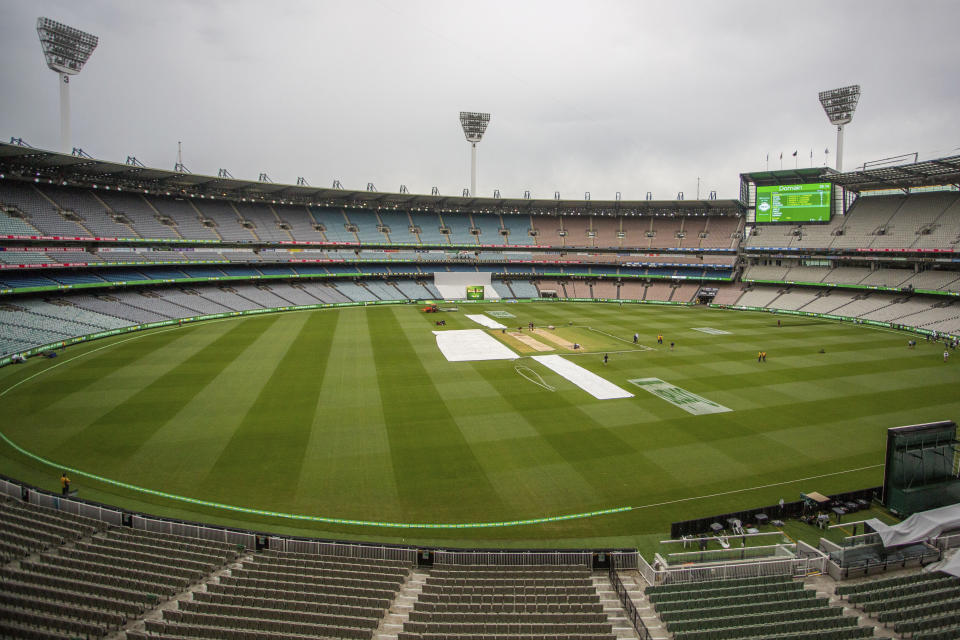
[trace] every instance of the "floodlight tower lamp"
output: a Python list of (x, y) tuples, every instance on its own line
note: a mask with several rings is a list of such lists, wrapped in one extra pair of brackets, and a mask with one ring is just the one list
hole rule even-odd
[(471, 143), (471, 183), (470, 194), (477, 194), (477, 144), (482, 138), (489, 123), (490, 117), (490, 113), (468, 112), (459, 112), (460, 120), (467, 141)]
[(69, 77), (80, 72), (98, 44), (98, 37), (41, 16), (37, 21), (37, 32), (48, 68), (58, 73), (60, 92), (61, 138), (61, 150), (68, 153), (71, 149), (69, 93)]
[(819, 93), (819, 100), (830, 122), (837, 126), (836, 167), (837, 172), (842, 172), (843, 152), (843, 137), (844, 125), (851, 123), (861, 92), (860, 85), (852, 85)]

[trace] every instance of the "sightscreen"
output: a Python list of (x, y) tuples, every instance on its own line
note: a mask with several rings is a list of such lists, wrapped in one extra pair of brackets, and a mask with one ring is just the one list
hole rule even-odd
[(792, 185), (757, 186), (756, 223), (819, 222), (828, 222), (830, 218), (832, 189), (832, 183), (808, 183)]

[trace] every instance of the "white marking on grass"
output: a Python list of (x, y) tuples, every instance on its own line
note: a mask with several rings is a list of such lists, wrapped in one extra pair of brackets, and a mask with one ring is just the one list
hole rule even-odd
[(694, 415), (705, 415), (732, 411), (731, 409), (697, 395), (657, 378), (640, 378), (627, 381), (674, 405)]
[(508, 311), (498, 310), (491, 310), (484, 312), (488, 315), (494, 318), (506, 319), (507, 318), (515, 318), (516, 316)]
[(752, 487), (683, 498), (662, 502), (630, 507), (633, 510), (658, 507), (685, 502), (741, 493), (762, 489), (808, 481), (828, 477), (867, 470), (886, 466), (882, 463), (861, 467), (796, 479), (756, 486)]
[(645, 345), (632, 343), (632, 341), (589, 326), (580, 326), (579, 328), (584, 328), (591, 331), (596, 332), (616, 340), (624, 342), (628, 344), (633, 344), (636, 348), (636, 350), (645, 351), (653, 351), (653, 348)]
[(582, 367), (571, 362), (558, 355), (549, 355), (547, 356), (532, 356), (533, 360), (537, 361), (598, 399), (612, 399), (633, 397), (633, 394)]
[(516, 359), (520, 357), (505, 345), (480, 329), (472, 329), (470, 330), (457, 330), (433, 331), (436, 337), (437, 346), (448, 361), (454, 362)]
[(698, 327), (696, 328), (692, 328), (692, 330), (712, 335), (731, 335), (731, 332), (710, 327)]
[(465, 314), (465, 317), (485, 327), (493, 329), (505, 329), (506, 326), (482, 314)]
[(520, 365), (515, 365), (515, 371), (529, 381), (549, 391), (555, 392), (557, 388), (545, 382), (541, 375), (528, 367)]

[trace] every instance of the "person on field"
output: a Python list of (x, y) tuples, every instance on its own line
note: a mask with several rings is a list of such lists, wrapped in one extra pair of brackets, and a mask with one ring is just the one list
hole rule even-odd
[(633, 342), (634, 344), (638, 344), (638, 341), (639, 337), (638, 333), (634, 333), (633, 338)]
[(603, 363), (605, 366), (608, 362), (608, 354), (604, 354), (603, 359)]
[(657, 339), (658, 344), (662, 345), (663, 343), (663, 338), (662, 334), (658, 334)]
[(943, 353), (943, 360), (945, 363), (947, 362), (950, 355), (949, 351), (945, 350)]
[(673, 351), (674, 349), (675, 344), (672, 340), (670, 343), (670, 350)]
[(761, 358), (764, 363), (766, 360), (767, 355), (765, 351), (762, 352), (761, 353)]
[(70, 479), (67, 475), (66, 471), (63, 471), (60, 480), (62, 488), (62, 495), (67, 496), (70, 490)]
[(758, 351), (758, 362), (762, 362), (762, 360), (763, 354), (761, 350), (759, 353)]

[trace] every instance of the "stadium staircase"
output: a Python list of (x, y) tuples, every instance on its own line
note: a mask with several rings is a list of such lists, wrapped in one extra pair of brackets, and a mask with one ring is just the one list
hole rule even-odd
[[(612, 625), (612, 631), (618, 640), (636, 639), (640, 637), (634, 628), (621, 603), (614, 589), (606, 572), (593, 572), (592, 578), (600, 598), (603, 610)], [(626, 575), (621, 573), (620, 578), (633, 602), (638, 608), (643, 596), (643, 591), (637, 585), (634, 579), (628, 579)], [(661, 630), (647, 626), (654, 640), (665, 640), (667, 636), (665, 632), (654, 633)], [(648, 619), (644, 619), (645, 625)]]
[(410, 614), (422, 591), (429, 572), (420, 570), (412, 570), (408, 576), (380, 624), (374, 632), (373, 640), (397, 640), (399, 634), (403, 629), (404, 624), (409, 621)]

